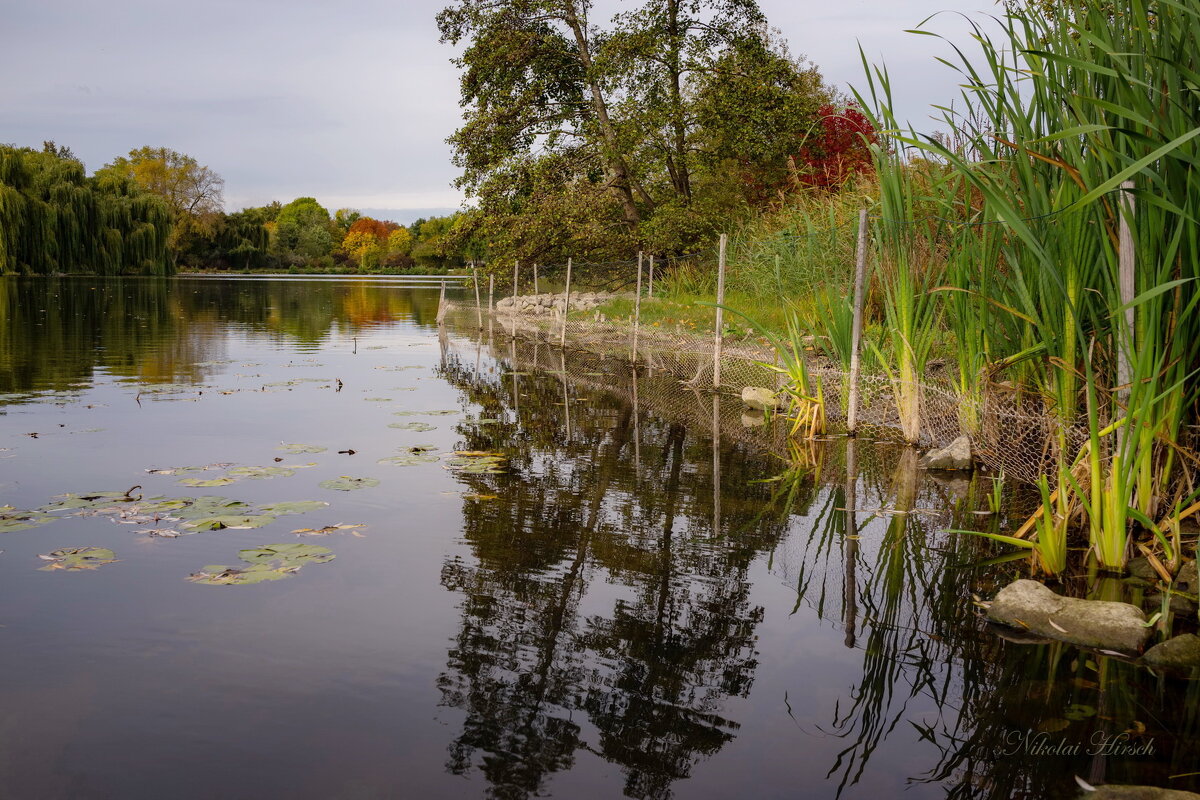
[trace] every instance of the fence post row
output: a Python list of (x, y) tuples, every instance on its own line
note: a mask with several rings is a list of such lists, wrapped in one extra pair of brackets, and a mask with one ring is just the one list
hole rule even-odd
[(862, 332), (866, 266), (867, 224), (867, 209), (862, 209), (859, 214), (853, 306), (852, 331), (852, 340), (849, 395), (847, 414), (847, 425), (848, 431), (852, 436), (856, 431), (859, 400), (860, 345)]
[(726, 263), (727, 234), (721, 234), (719, 242), (719, 253), (715, 327), (713, 362), (713, 390), (719, 389), (721, 385), (721, 359), (723, 344), (723, 311)]
[(569, 256), (567, 265), (566, 280), (564, 291), (564, 299), (562, 325), (560, 336), (560, 347), (565, 348), (566, 335), (567, 329), (567, 317), (569, 310), (570, 286), (572, 266), (572, 260)]

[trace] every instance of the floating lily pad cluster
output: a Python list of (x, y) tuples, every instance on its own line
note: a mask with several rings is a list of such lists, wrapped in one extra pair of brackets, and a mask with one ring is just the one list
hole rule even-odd
[(316, 466), (315, 463), (268, 466), (241, 466), (229, 468), (225, 474), (212, 479), (194, 478), (186, 478), (179, 480), (181, 484), (194, 487), (214, 487), (228, 485), (243, 479), (251, 479), (258, 480), (293, 476), (296, 470)]
[(299, 543), (283, 543), (239, 550), (239, 557), (247, 566), (208, 565), (190, 576), (188, 580), (209, 585), (248, 585), (287, 578), (294, 574), (307, 564), (327, 563), (335, 557), (330, 548)]
[(53, 502), (34, 510), (19, 510), (9, 506), (0, 506), (0, 533), (32, 528), (67, 516), (106, 516), (119, 523), (154, 526), (134, 531), (145, 535), (169, 538), (191, 534), (206, 530), (258, 528), (268, 524), (280, 516), (306, 513), (327, 506), (327, 502), (311, 500), (279, 502), (256, 507), (243, 502), (217, 496), (144, 498), (131, 492), (141, 487), (133, 487), (127, 492), (101, 492), (61, 495)]
[(456, 409), (440, 409), (438, 410), (426, 410), (422, 411), (408, 410), (393, 412), (394, 416), (444, 416), (462, 413)]

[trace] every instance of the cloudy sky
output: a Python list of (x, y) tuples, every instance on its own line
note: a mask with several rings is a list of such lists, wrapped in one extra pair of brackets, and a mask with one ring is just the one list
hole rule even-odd
[[(462, 196), (450, 185), (456, 174), (445, 140), (459, 121), (457, 78), (450, 47), (439, 44), (434, 14), (441, 3), (369, 0), (344, 5), (306, 0), (39, 0), (3, 0), (0, 48), (0, 142), (37, 147), (47, 138), (71, 147), (91, 171), (141, 145), (166, 146), (191, 155), (225, 177), (228, 210), (313, 195), (327, 208), (352, 207), (402, 222), (460, 207)], [(888, 63), (900, 112), (919, 128), (932, 129), (930, 105), (950, 102), (957, 94), (955, 74), (933, 59), (949, 53), (945, 43), (903, 32), (941, 11), (926, 27), (964, 46), (970, 45), (967, 19), (998, 12), (995, 0), (958, 0), (949, 12), (947, 0), (760, 0), (766, 15), (788, 40), (793, 53), (807, 56), (835, 86), (862, 85), (858, 43), (872, 60)], [(597, 22), (634, 0), (601, 0), (592, 17)]]

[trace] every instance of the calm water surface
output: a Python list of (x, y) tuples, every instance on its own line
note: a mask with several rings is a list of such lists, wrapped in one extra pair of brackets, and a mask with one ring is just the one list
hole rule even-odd
[[(913, 455), (891, 444), (827, 442), (794, 453), (789, 469), (778, 433), (748, 434), (737, 410), (616, 361), (509, 341), (503, 333), (435, 327), (437, 291), (378, 280), (0, 280), (0, 503), (9, 517), (73, 496), (127, 492), (74, 509), (55, 506), (31, 528), (0, 533), (0, 796), (16, 798), (227, 798), (648, 797), (1038, 798), (1074, 796), (1076, 774), (1093, 782), (1142, 782), (1196, 790), (1200, 756), (1200, 690), (1070, 646), (1008, 642), (980, 621), (970, 601), (1024, 570), (1020, 564), (983, 565), (994, 553), (983, 539), (943, 533), (978, 521), (986, 482), (936, 482), (916, 470)], [(186, 580), (209, 565), (240, 565), (239, 550), (295, 541), (329, 548), (337, 558), (255, 586), (212, 586)], [(181, 529), (177, 520), (139, 521), (139, 502), (209, 495), (240, 501), (266, 525), (167, 538), (138, 531)], [(42, 570), (41, 553), (81, 546), (112, 548), (118, 561), (92, 570)], [(294, 473), (206, 487), (183, 485), (247, 466), (294, 467)], [(501, 471), (464, 471), (448, 460), (456, 449), (504, 454)], [(304, 499), (329, 503), (307, 513), (262, 520), (262, 505)], [(379, 485), (345, 492), (319, 486), (341, 476), (376, 479)], [(379, 462), (421, 445), (437, 456), (404, 465)], [(315, 537), (292, 532), (341, 523), (364, 525)], [(1084, 590), (1099, 597), (1125, 588), (1095, 579)], [(309, 444), (323, 452), (284, 453), (280, 443)], [(223, 464), (203, 472), (146, 472)]]

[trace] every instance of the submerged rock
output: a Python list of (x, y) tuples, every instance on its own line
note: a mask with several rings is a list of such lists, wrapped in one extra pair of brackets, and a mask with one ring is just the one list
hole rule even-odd
[(1151, 647), (1142, 657), (1141, 662), (1149, 667), (1189, 670), (1200, 667), (1200, 637), (1193, 634), (1184, 634)]
[(779, 406), (779, 401), (774, 391), (768, 388), (748, 386), (743, 388), (741, 395), (742, 402), (750, 408), (761, 411), (776, 410)]
[(752, 409), (742, 412), (740, 421), (743, 427), (747, 428), (764, 426), (766, 421), (765, 412)]
[(1030, 631), (1036, 634), (1088, 647), (1138, 653), (1152, 634), (1145, 625), (1146, 619), (1141, 609), (1126, 603), (1075, 599), (1058, 595), (1042, 584), (1032, 580), (1020, 579), (1003, 588), (992, 602), (987, 615), (992, 621)]
[(960, 436), (944, 448), (935, 448), (930, 450), (921, 461), (921, 466), (927, 469), (936, 470), (968, 470), (972, 468), (972, 454), (970, 438), (966, 436)]

